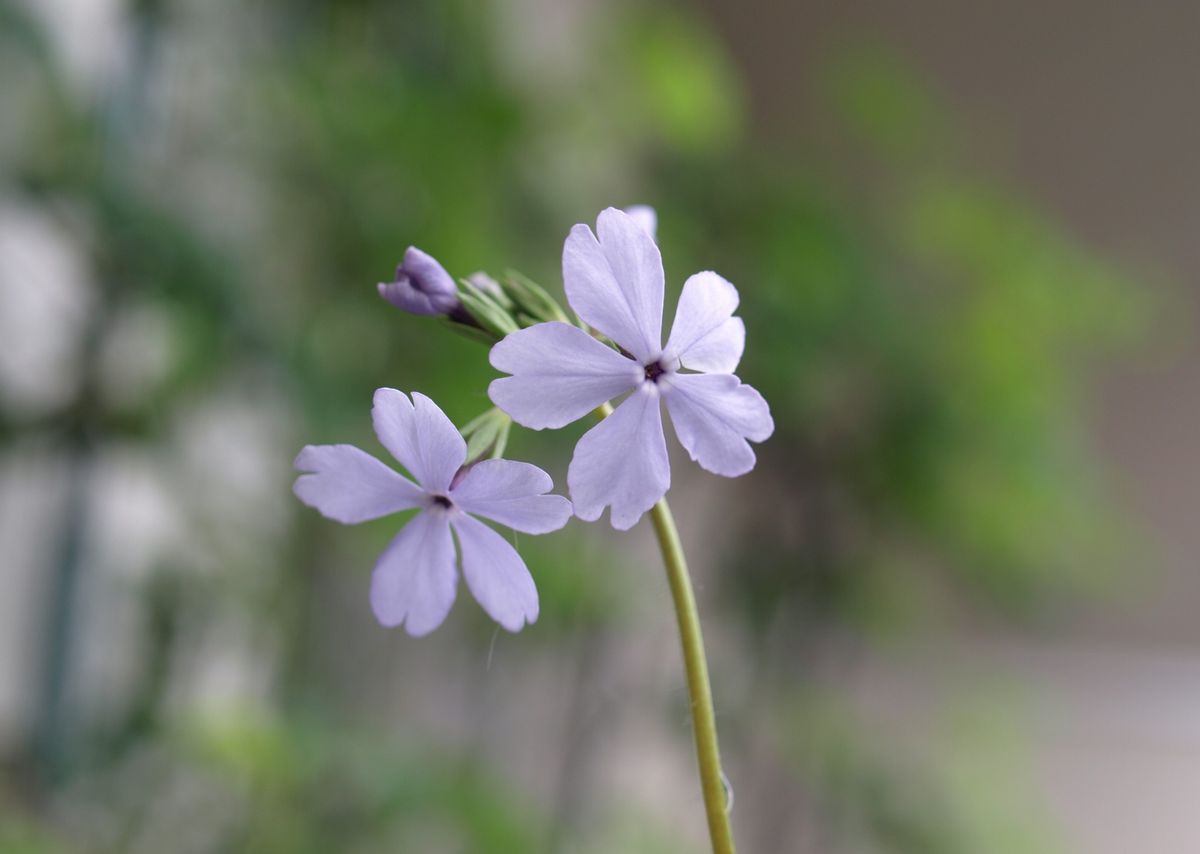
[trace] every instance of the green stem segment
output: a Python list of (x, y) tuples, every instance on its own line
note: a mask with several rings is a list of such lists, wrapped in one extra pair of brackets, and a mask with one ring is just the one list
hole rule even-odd
[[(721, 768), (712, 694), (698, 612), (683, 550), (671, 511), (664, 496), (651, 510), (651, 517), (664, 562), (675, 608), (687, 681), (699, 771), (713, 854), (736, 854), (727, 808), (726, 793)], [(599, 421), (613, 413), (611, 405), (605, 402), (592, 413)]]
[(651, 516), (664, 561), (676, 613), (687, 679), (700, 776), (713, 854), (734, 854), (735, 848), (726, 805), (726, 794), (722, 776), (712, 695), (698, 612), (684, 554), (670, 509), (664, 497), (651, 509)]

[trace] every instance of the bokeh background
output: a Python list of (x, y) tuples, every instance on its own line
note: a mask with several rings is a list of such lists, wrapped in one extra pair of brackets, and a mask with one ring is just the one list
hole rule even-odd
[[(455, 275), (518, 268), (558, 292), (561, 239), (608, 204), (656, 206), (671, 305), (686, 274), (715, 268), (739, 286), (750, 341), (740, 373), (771, 401), (778, 429), (749, 477), (724, 481), (676, 458), (673, 502), (698, 585), (739, 842), (744, 852), (1181, 854), (1200, 850), (1200, 576), (1200, 471), (1194, 281), (1200, 272), (1196, 4), (773, 2), (257, 0), (0, 0), (0, 852), (701, 852), (707, 846), (668, 592), (646, 523), (625, 536), (585, 523), (520, 544), (542, 592), (542, 619), (515, 637), (496, 629), (464, 593), (444, 628), (421, 642), (375, 625), (366, 598), (369, 570), (396, 520), (346, 529), (321, 519), (290, 496), (292, 456), (306, 442), (352, 442), (379, 453), (368, 422), (372, 389), (385, 385), (431, 394), (460, 425), (488, 407), (486, 350), (436, 322), (400, 314), (375, 295), (410, 242), (438, 256)], [(551, 435), (515, 431), (508, 456), (537, 461), (562, 483), (578, 426)]]

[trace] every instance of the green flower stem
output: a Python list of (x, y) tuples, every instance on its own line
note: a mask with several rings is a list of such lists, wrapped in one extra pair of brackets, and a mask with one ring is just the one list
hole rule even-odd
[(712, 847), (714, 854), (734, 854), (735, 848), (726, 805), (726, 793), (722, 777), (713, 701), (698, 612), (684, 554), (669, 506), (664, 497), (651, 509), (651, 516), (665, 565), (676, 613), (687, 679), (700, 777)]
[[(651, 510), (651, 517), (665, 566), (677, 619), (688, 687), (699, 771), (713, 854), (736, 854), (727, 808), (726, 793), (722, 776), (711, 688), (698, 612), (684, 554), (672, 514), (664, 496)], [(592, 413), (599, 421), (611, 414), (613, 408), (605, 402)]]

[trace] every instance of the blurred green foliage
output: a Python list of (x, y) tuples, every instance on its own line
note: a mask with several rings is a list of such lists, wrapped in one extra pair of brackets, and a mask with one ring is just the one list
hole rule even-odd
[(781, 703), (786, 747), (833, 830), (832, 837), (852, 840), (853, 850), (883, 850), (911, 854), (957, 854), (968, 851), (989, 854), (1018, 851), (1034, 854), (1062, 850), (1048, 829), (1048, 816), (1026, 791), (1031, 760), (1024, 748), (1024, 732), (1011, 710), (1021, 701), (1010, 694), (985, 693), (986, 702), (952, 705), (938, 722), (936, 739), (946, 748), (940, 755), (951, 758), (933, 766), (920, 762), (919, 752), (903, 748), (893, 733), (884, 734), (854, 726), (855, 713), (837, 698), (816, 693)]
[[(1080, 247), (1014, 192), (976, 175), (944, 135), (952, 121), (938, 111), (904, 67), (872, 57), (829, 69), (831, 109), (844, 117), (839, 153), (872, 177), (848, 199), (809, 166), (746, 158), (711, 169), (727, 181), (697, 185), (675, 174), (671, 197), (690, 210), (709, 212), (682, 254), (714, 254), (713, 265), (738, 282), (752, 282), (741, 309), (751, 331), (745, 371), (771, 400), (781, 430), (762, 454), (796, 499), (753, 521), (755, 555), (731, 555), (730, 567), (750, 564), (765, 574), (755, 608), (779, 608), (787, 588), (820, 619), (881, 618), (875, 584), (888, 596), (907, 562), (936, 567), (981, 605), (1026, 615), (1100, 588), (1127, 560), (1128, 527), (1108, 503), (1103, 472), (1096, 470), (1081, 422), (1088, 370), (1139, 340), (1151, 314), (1145, 295), (1116, 269)], [(779, 534), (799, 521), (802, 535), (781, 541)], [(665, 215), (665, 241), (671, 240), (673, 215)]]

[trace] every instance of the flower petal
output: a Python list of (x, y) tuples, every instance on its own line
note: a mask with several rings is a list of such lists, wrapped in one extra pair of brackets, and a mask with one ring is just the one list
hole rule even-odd
[(565, 241), (563, 253), (563, 275), (567, 300), (581, 319), (613, 340), (644, 364), (660, 356), (664, 278), (661, 256), (652, 237), (637, 220), (620, 210), (608, 208), (599, 215), (597, 222), (598, 239), (585, 224), (574, 226)]
[(395, 281), (377, 284), (377, 289), (380, 296), (396, 307), (413, 315), (430, 316), (444, 314), (449, 310), (444, 307), (442, 299), (424, 293), (414, 287), (410, 279), (402, 276), (398, 273)]
[(668, 342), (664, 354), (667, 359), (679, 359), (685, 368), (702, 372), (731, 373), (736, 369), (744, 350), (745, 330), (742, 320), (731, 316), (738, 306), (739, 298), (736, 288), (716, 273), (705, 271), (689, 277), (682, 291)]
[(426, 490), (433, 493), (442, 493), (448, 490), (451, 480), (466, 458), (466, 444), (458, 430), (432, 400), (416, 391), (412, 395), (412, 403), (402, 392), (389, 388), (380, 388), (375, 393), (372, 414), (375, 431), (380, 441)]
[(452, 521), (458, 538), (463, 575), (472, 594), (489, 616), (510, 632), (517, 632), (526, 624), (535, 622), (539, 613), (538, 593), (532, 578), (523, 560), (513, 547), (498, 533), (483, 523), (465, 514), (457, 514)]
[(304, 473), (294, 482), (293, 491), (300, 500), (326, 517), (344, 524), (355, 524), (421, 505), (425, 496), (421, 489), (379, 460), (355, 446), (340, 444), (304, 447), (295, 459), (294, 468)]
[(514, 376), (494, 380), (488, 389), (492, 401), (519, 423), (532, 429), (559, 428), (582, 417), (601, 404), (632, 388), (644, 374), (641, 367), (576, 327), (559, 321), (536, 325), (508, 335), (491, 349), (491, 365)]
[(755, 466), (755, 455), (746, 440), (762, 442), (772, 434), (774, 426), (767, 403), (755, 389), (740, 382), (736, 376), (725, 374), (672, 374), (662, 383), (664, 397), (678, 438), (693, 459), (705, 469), (716, 474), (732, 477), (749, 472)]
[(599, 518), (605, 506), (611, 505), (611, 521), (614, 528), (627, 531), (665, 494), (670, 484), (670, 472), (663, 430), (658, 388), (652, 383), (644, 383), (609, 416), (583, 436), (577, 445), (568, 472), (568, 481), (576, 515), (589, 522)]
[(553, 488), (551, 477), (538, 467), (528, 463), (498, 459), (482, 461), (471, 466), (451, 493), (452, 501), (463, 510), (485, 517), (519, 531), (532, 534), (543, 534), (562, 528), (572, 516), (571, 503), (563, 496), (542, 494)]
[(624, 207), (624, 212), (634, 219), (652, 238), (656, 240), (657, 220), (656, 210), (652, 206), (641, 204)]
[(377, 561), (371, 581), (370, 602), (377, 620), (384, 626), (393, 627), (403, 623), (408, 634), (417, 637), (430, 633), (442, 623), (450, 610), (456, 595), (457, 577), (454, 560), (454, 547), (447, 514), (439, 511), (425, 511), (414, 517), (391, 542)]

